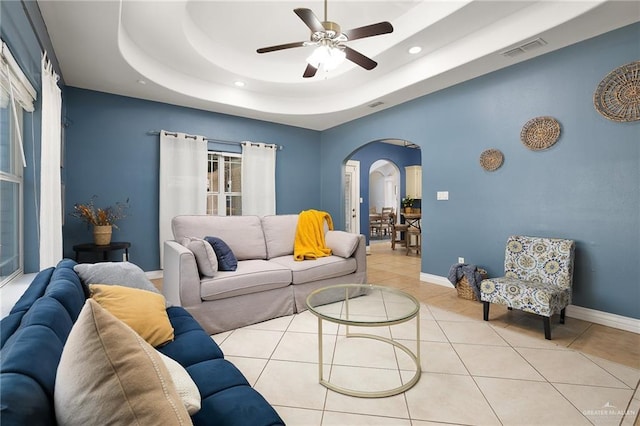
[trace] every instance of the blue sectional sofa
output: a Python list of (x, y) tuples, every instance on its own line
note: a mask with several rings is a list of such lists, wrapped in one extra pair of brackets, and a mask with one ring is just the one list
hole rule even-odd
[[(56, 425), (54, 407), (54, 388), (57, 367), (68, 335), (85, 302), (88, 292), (73, 268), (77, 263), (66, 258), (54, 268), (49, 268), (39, 273), (8, 315), (0, 322), (0, 423), (4, 426), (19, 426)], [(157, 349), (177, 361), (186, 369), (198, 387), (202, 399), (201, 409), (190, 418), (195, 425), (239, 425), (253, 426), (284, 425), (283, 421), (265, 399), (249, 385), (242, 373), (231, 363), (225, 359), (219, 347), (186, 310), (180, 307), (168, 307), (167, 313), (174, 330), (175, 340)]]

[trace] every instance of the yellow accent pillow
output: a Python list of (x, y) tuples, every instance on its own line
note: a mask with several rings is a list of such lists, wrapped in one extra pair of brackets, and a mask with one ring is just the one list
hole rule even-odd
[(169, 372), (156, 351), (136, 333), (93, 300), (88, 298), (70, 333), (63, 350), (57, 370), (53, 399), (57, 423), (62, 426), (80, 426), (100, 424), (184, 426), (192, 424), (190, 417), (177, 392)]
[(91, 297), (112, 314), (129, 326), (151, 345), (155, 347), (160, 346), (174, 339), (174, 331), (166, 312), (164, 296), (144, 290), (137, 289), (116, 285), (92, 284), (89, 286), (91, 293)]

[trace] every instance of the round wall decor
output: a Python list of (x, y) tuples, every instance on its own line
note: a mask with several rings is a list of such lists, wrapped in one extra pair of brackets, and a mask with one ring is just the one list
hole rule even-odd
[(543, 150), (548, 148), (555, 144), (559, 137), (560, 133), (560, 124), (554, 117), (537, 117), (530, 120), (523, 126), (520, 136), (522, 143), (528, 148), (532, 150)]
[(501, 167), (503, 163), (504, 159), (503, 153), (497, 149), (487, 149), (481, 153), (480, 158), (480, 164), (483, 169), (489, 171), (494, 171)]
[(599, 113), (608, 119), (620, 122), (628, 122), (640, 120), (640, 61), (637, 61), (621, 66), (610, 72), (599, 84), (594, 94), (594, 106)]

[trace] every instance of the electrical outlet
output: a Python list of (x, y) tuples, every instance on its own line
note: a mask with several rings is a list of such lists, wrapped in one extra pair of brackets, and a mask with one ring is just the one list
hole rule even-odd
[(124, 253), (122, 255), (122, 260), (123, 262), (127, 262), (128, 260), (127, 255), (128, 254)]
[(458, 257), (458, 263), (463, 264), (465, 263), (465, 261), (463, 257)]

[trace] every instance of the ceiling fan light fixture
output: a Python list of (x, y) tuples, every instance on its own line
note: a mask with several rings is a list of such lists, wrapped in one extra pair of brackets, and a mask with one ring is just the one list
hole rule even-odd
[(336, 68), (345, 60), (346, 56), (344, 50), (324, 44), (317, 47), (307, 59), (307, 63), (316, 68), (320, 68), (321, 65), (326, 72)]

